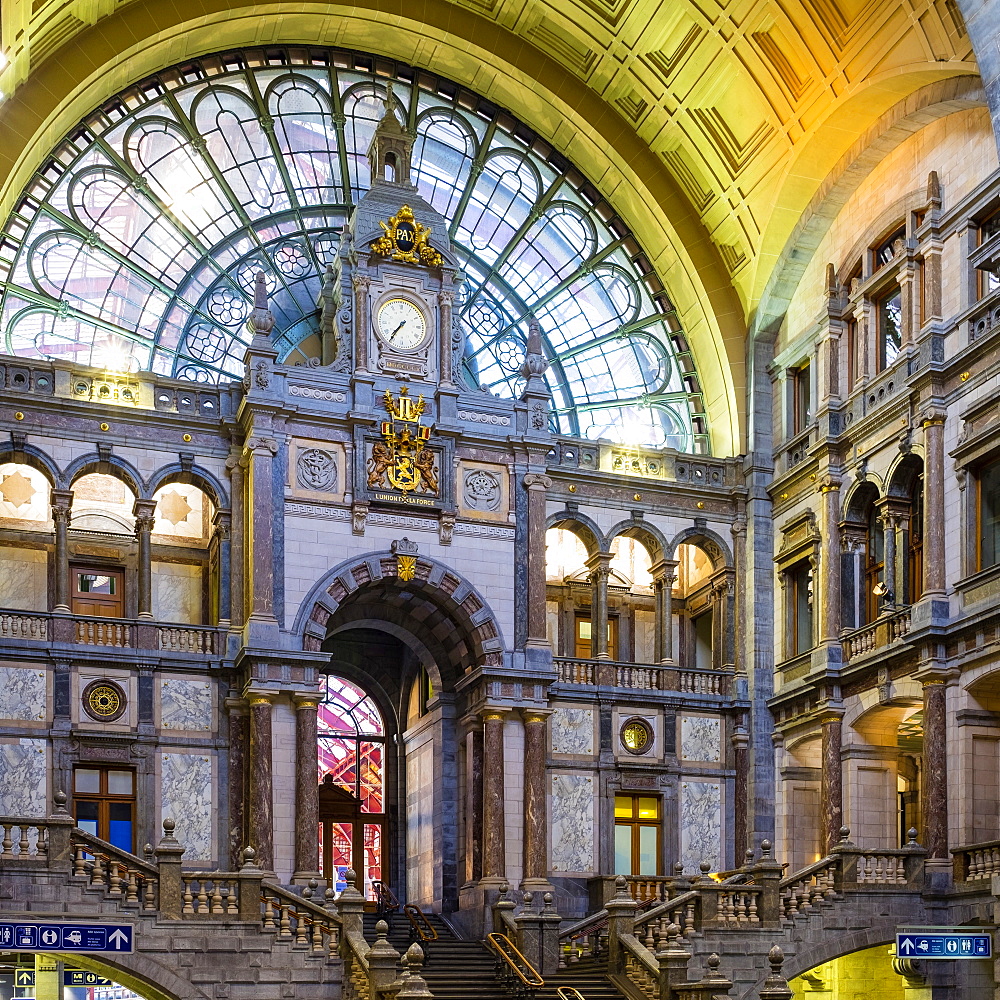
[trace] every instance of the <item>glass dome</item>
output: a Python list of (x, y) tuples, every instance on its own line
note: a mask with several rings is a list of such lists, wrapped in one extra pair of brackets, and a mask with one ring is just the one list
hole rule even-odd
[(459, 310), (468, 340), (463, 373), (466, 383), (505, 396), (517, 396), (529, 315), (541, 323), (554, 403), (554, 432), (628, 443), (707, 451), (707, 429), (697, 375), (666, 293), (634, 237), (581, 173), (512, 116), (450, 82), (396, 63), (331, 49), (226, 52), (168, 69), (118, 95), (79, 124), (40, 169), (4, 226), (0, 259), (1, 326), (5, 353), (112, 368), (144, 370), (204, 383), (241, 377), (255, 272), (264, 270), (276, 321), (274, 337), (285, 363), (304, 363), (318, 354), (318, 297), (321, 272), (338, 247), (338, 234), (368, 182), (367, 148), (386, 99), (385, 80), (393, 79), (396, 112), (416, 136), (412, 171), (423, 196), (451, 222), (449, 235), (467, 277)]

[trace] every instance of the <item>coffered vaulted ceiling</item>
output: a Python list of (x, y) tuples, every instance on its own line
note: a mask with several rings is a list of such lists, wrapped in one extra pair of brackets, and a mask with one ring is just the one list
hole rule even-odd
[(449, 77), (512, 111), (578, 165), (631, 226), (666, 283), (694, 349), (711, 413), (715, 452), (740, 450), (743, 434), (745, 338), (764, 295), (776, 288), (775, 271), (788, 260), (788, 244), (859, 140), (908, 116), (943, 114), (959, 99), (975, 101), (975, 80), (960, 94), (941, 91), (942, 81), (978, 73), (956, 0), (660, 0), (422, 0), (362, 0), (350, 5), (293, 2), (247, 3), (231, 0), (3, 0), (0, 10), (0, 47), (11, 63), (0, 75), (0, 89), (9, 95), (0, 111), (0, 215), (5, 217), (22, 187), (65, 131), (108, 96), (158, 69), (187, 57), (245, 44), (328, 44), (382, 54)]

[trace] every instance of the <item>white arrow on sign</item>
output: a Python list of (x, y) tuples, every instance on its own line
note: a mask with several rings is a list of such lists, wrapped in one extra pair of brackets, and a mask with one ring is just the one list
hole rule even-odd
[(908, 938), (904, 938), (900, 945), (900, 951), (912, 952), (915, 948), (911, 939), (907, 937)]
[(109, 943), (113, 946), (115, 950), (120, 950), (128, 946), (128, 936), (119, 929), (116, 929), (109, 937)]

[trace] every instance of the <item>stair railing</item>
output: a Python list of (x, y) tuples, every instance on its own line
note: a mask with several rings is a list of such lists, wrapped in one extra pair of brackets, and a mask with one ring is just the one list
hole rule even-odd
[[(313, 954), (324, 955), (329, 963), (335, 961), (340, 950), (341, 924), (338, 914), (312, 900), (319, 886), (315, 879), (311, 879), (301, 896), (273, 883), (265, 882), (261, 884), (261, 903), (263, 930), (275, 932), (277, 941), (292, 941), (297, 946), (309, 948)], [(330, 903), (333, 897), (332, 890), (328, 890)]]
[(156, 865), (146, 862), (127, 852), (78, 828), (74, 828), (69, 836), (72, 855), (72, 876), (79, 878), (87, 878), (90, 887), (103, 887), (106, 895), (124, 907), (131, 907), (143, 911), (155, 911), (158, 907), (159, 871)]
[(557, 996), (558, 1000), (587, 1000), (575, 987), (562, 986), (557, 989)]
[(400, 907), (400, 902), (389, 885), (381, 880), (373, 880), (371, 884), (376, 899), (377, 907), (377, 914), (381, 917), (399, 911)]
[(414, 904), (408, 904), (402, 909), (410, 924), (410, 935), (411, 941), (418, 940), (424, 944), (424, 950), (426, 954), (426, 945), (439, 939), (437, 931), (431, 924), (422, 910)]
[(487, 943), (495, 958), (495, 971), (497, 979), (512, 996), (519, 997), (534, 998), (538, 990), (545, 986), (544, 979), (506, 935), (493, 931), (487, 938)]

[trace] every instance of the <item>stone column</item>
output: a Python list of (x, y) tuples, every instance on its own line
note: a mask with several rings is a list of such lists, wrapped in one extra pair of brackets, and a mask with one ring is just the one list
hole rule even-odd
[(842, 560), (839, 525), (840, 517), (840, 479), (832, 476), (825, 476), (819, 488), (823, 507), (823, 522), (822, 581), (820, 607), (820, 642), (838, 643), (842, 624), (841, 576)]
[(369, 340), (368, 297), (371, 278), (362, 274), (353, 274), (353, 282), (355, 305), (355, 368), (359, 371), (368, 371)]
[(54, 611), (64, 613), (70, 613), (70, 583), (68, 533), (73, 497), (73, 492), (69, 490), (60, 490), (52, 489), (51, 494), (51, 512), (54, 526), (55, 598)]
[(592, 588), (591, 613), (591, 656), (596, 659), (611, 659), (608, 650), (608, 583), (612, 553), (598, 552), (587, 559), (586, 566), (590, 572), (589, 577)]
[(479, 881), (483, 873), (483, 837), (484, 797), (483, 790), (484, 770), (483, 766), (484, 740), (482, 729), (477, 727), (468, 732), (466, 736), (466, 882)]
[(226, 700), (229, 729), (229, 764), (228, 773), (230, 870), (239, 870), (243, 860), (242, 852), (246, 844), (246, 784), (247, 752), (249, 740), (249, 723), (246, 703), (241, 699)]
[(138, 498), (134, 503), (133, 512), (135, 519), (135, 532), (138, 542), (138, 618), (152, 618), (151, 539), (151, 535), (154, 524), (156, 501)]
[(924, 434), (924, 513), (923, 536), (923, 597), (943, 597), (946, 591), (945, 582), (945, 554), (944, 550), (945, 530), (944, 487), (944, 415), (935, 411), (924, 416), (921, 423)]
[(218, 625), (223, 628), (228, 628), (232, 621), (231, 560), (231, 519), (229, 511), (217, 510), (214, 517), (215, 535), (217, 540), (218, 580)]
[(229, 616), (231, 624), (234, 628), (241, 628), (245, 622), (247, 610), (245, 579), (247, 556), (246, 523), (245, 472), (239, 451), (235, 448), (227, 461), (226, 466), (230, 474), (230, 486), (232, 510), (231, 525), (231, 590)]
[(546, 524), (546, 491), (551, 485), (551, 478), (546, 475), (537, 473), (526, 473), (523, 480), (527, 496), (527, 645), (548, 645), (546, 623), (546, 546), (545, 542)]
[(654, 644), (654, 662), (663, 664), (673, 662), (672, 636), (672, 589), (676, 576), (677, 561), (661, 560), (652, 569), (655, 605)]
[(454, 298), (454, 291), (446, 290), (438, 293), (440, 334), (439, 341), (439, 349), (440, 357), (439, 361), (440, 381), (443, 386), (450, 386), (454, 384), (452, 369), (452, 310)]
[(247, 565), (250, 577), (250, 620), (274, 625), (273, 532), (275, 512), (273, 508), (273, 460), (279, 448), (274, 438), (255, 436), (247, 438), (245, 459), (248, 466), (250, 525), (250, 536), (247, 540), (248, 550)]
[(827, 853), (840, 841), (840, 830), (843, 825), (843, 787), (841, 754), (842, 748), (842, 722), (840, 713), (827, 713), (822, 720), (822, 751), (821, 814), (824, 823), (823, 840), (823, 849)]
[(319, 878), (318, 835), (318, 771), (317, 748), (317, 709), (320, 698), (319, 694), (310, 692), (293, 695), (296, 712), (295, 805), (295, 856), (293, 882), (307, 882), (311, 878)]
[(535, 892), (548, 889), (548, 838), (545, 779), (546, 773), (546, 724), (547, 712), (527, 709), (523, 711), (525, 735), (524, 755), (524, 844), (522, 888)]
[(923, 770), (921, 777), (921, 812), (925, 829), (921, 839), (928, 852), (928, 859), (948, 859), (948, 767), (947, 744), (946, 689), (943, 678), (931, 677), (924, 680), (923, 687), (924, 709)]
[(506, 713), (503, 709), (490, 709), (483, 712), (484, 728), (483, 792), (483, 877), (487, 879), (503, 879), (505, 871), (505, 808), (504, 785), (504, 721)]
[(255, 849), (258, 866), (267, 872), (273, 870), (273, 823), (272, 819), (273, 801), (272, 778), (272, 697), (271, 693), (250, 691), (247, 696), (250, 707), (249, 816), (249, 845)]
[(749, 735), (744, 725), (739, 723), (735, 728), (731, 737), (731, 743), (734, 753), (734, 767), (735, 771), (734, 790), (734, 863), (738, 863), (744, 858), (749, 842), (748, 809), (749, 783)]

